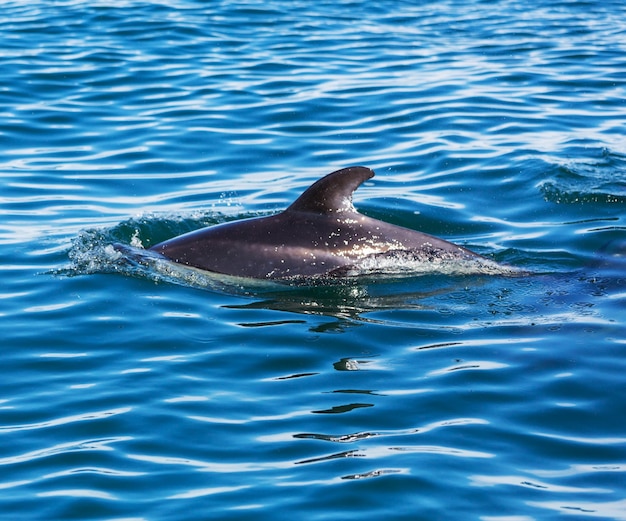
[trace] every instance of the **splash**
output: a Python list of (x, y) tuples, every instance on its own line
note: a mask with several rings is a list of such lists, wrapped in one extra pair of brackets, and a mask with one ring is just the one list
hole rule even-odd
[(482, 257), (474, 257), (460, 258), (447, 252), (439, 251), (434, 254), (429, 255), (403, 250), (396, 250), (381, 254), (371, 255), (361, 260), (358, 264), (337, 270), (333, 273), (337, 276), (360, 277), (412, 277), (437, 274), (454, 276), (473, 275), (485, 275), (518, 276), (527, 272), (514, 267), (498, 263), (490, 259)]

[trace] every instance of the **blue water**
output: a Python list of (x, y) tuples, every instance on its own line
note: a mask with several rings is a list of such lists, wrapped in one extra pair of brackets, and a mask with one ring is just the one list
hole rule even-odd
[[(336, 2), (220, 1), (32, 2), (4, 2), (0, 7), (0, 312), (2, 375), (0, 382), (0, 518), (40, 520), (355, 519), (522, 521), (552, 519), (626, 519), (626, 5), (622, 2), (538, 1)], [(358, 190), (353, 201), (362, 213), (449, 239), (495, 260), (533, 272), (527, 277), (432, 275), (314, 287), (221, 286), (184, 274), (118, 263), (108, 246), (115, 241), (144, 247), (207, 224), (281, 211), (316, 179), (340, 167), (358, 164), (376, 169), (377, 176)]]

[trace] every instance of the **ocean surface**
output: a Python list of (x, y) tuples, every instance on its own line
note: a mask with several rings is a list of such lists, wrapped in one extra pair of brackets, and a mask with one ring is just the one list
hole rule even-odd
[[(497, 521), (626, 519), (626, 3), (614, 1), (273, 1), (33, 1), (0, 3), (0, 520), (474, 520)], [(143, 266), (119, 261), (113, 242), (141, 248), (203, 226), (282, 211), (316, 179), (351, 164), (372, 167), (377, 174), (354, 194), (354, 205), (366, 215), (451, 240), (500, 263), (528, 270), (528, 276), (422, 274), (349, 280), (331, 285), (266, 285), (244, 280), (235, 284), (170, 265)]]

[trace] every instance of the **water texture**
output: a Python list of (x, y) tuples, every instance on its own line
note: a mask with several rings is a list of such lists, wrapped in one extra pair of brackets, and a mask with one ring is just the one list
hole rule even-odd
[[(0, 519), (162, 520), (231, 519), (477, 519), (491, 521), (626, 519), (626, 361), (626, 5), (621, 2), (407, 2), (150, 1), (142, 2), (31, 1), (0, 4), (0, 318), (2, 366), (0, 385)], [(125, 263), (110, 245), (117, 242), (140, 249), (202, 226), (281, 211), (317, 178), (336, 169), (361, 163), (378, 174), (355, 193), (354, 204), (364, 214), (451, 240), (497, 261), (530, 271), (529, 277), (426, 275), (321, 286), (272, 286), (225, 280), (170, 266)]]

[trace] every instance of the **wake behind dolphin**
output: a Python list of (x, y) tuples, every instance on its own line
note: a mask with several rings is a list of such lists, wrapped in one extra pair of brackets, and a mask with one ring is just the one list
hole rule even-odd
[(176, 263), (224, 275), (270, 280), (290, 280), (324, 278), (337, 278), (378, 273), (462, 273), (515, 274), (515, 269), (502, 266), (467, 249), (430, 235), (365, 216), (355, 209), (352, 202), (352, 193), (365, 181), (375, 176), (373, 170), (359, 165), (336, 171), (317, 181), (283, 212), (271, 216), (248, 219), (216, 225), (182, 235), (153, 246), (150, 250)]

